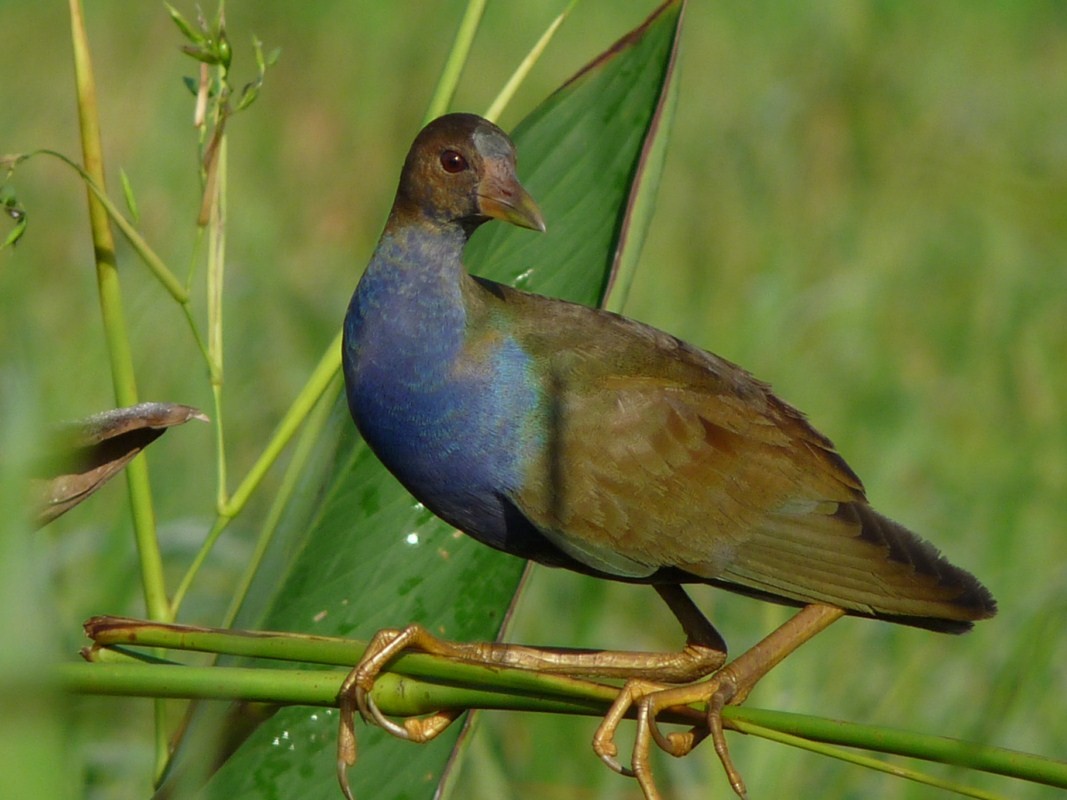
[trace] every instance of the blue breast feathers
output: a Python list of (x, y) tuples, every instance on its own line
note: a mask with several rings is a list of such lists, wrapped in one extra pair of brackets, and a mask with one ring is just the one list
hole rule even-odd
[[(430, 510), (489, 545), (502, 548), (509, 531), (507, 499), (520, 482), (526, 454), (535, 446), (540, 394), (529, 357), (513, 339), (491, 329), (471, 330), (455, 275), (435, 274), (433, 269), (413, 269), (390, 264), (393, 246), (384, 241), (354, 294), (345, 323), (345, 376), (349, 409), (361, 433), (387, 468)], [(405, 260), (410, 259), (411, 241), (405, 241)]]

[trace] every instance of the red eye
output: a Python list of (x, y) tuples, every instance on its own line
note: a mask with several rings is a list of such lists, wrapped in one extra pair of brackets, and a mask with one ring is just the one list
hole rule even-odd
[(468, 163), (464, 156), (453, 150), (444, 150), (440, 156), (440, 162), (443, 169), (449, 173), (457, 173), (468, 169)]

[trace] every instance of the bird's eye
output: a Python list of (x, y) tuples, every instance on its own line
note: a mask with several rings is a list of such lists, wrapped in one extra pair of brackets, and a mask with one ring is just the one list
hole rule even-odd
[(454, 174), (468, 169), (468, 163), (464, 156), (458, 152), (453, 150), (444, 150), (440, 156), (440, 162), (442, 167), (446, 172)]

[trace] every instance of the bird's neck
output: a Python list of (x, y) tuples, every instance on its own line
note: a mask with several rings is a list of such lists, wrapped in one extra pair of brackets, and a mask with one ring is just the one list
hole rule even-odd
[(466, 275), (461, 262), (462, 251), (467, 241), (467, 235), (455, 225), (443, 228), (415, 225), (386, 228), (357, 290), (357, 296), (367, 304), (366, 313), (377, 311), (382, 315), (374, 322), (392, 329), (391, 335), (403, 339), (435, 338), (443, 332), (454, 332), (463, 322), (462, 282)]
[(346, 348), (352, 347), (353, 366), (360, 371), (362, 380), (378, 384), (395, 382), (425, 389), (434, 386), (463, 345), (467, 319), (464, 297), (464, 282), (471, 280), (462, 267), (461, 254), (468, 237), (463, 229), (455, 225), (443, 227), (417, 223), (397, 224), (390, 220), (352, 299), (346, 319)]

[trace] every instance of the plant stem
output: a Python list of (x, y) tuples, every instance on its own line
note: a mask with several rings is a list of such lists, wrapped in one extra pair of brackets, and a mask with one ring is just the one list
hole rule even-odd
[(773, 741), (870, 769), (950, 791), (981, 800), (1005, 800), (999, 795), (973, 788), (912, 769), (858, 753), (756, 725), (744, 720), (733, 719), (732, 724), (734, 729), (749, 735), (757, 736)]
[[(99, 299), (109, 356), (116, 402), (120, 406), (131, 406), (139, 402), (131, 350), (125, 322), (114, 244), (107, 211), (91, 188), (87, 193), (90, 221), (96, 264)], [(169, 606), (166, 596), (161, 555), (159, 551), (147, 464), (143, 454), (130, 462), (126, 469), (129, 498), (140, 563), (143, 592), (148, 616), (160, 620), (169, 619)], [(81, 139), (86, 174), (102, 191), (105, 184), (97, 99), (81, 0), (69, 0)]]
[[(414, 653), (398, 658), (392, 670), (377, 677), (373, 697), (384, 713), (400, 716), (418, 715), (446, 708), (487, 708), (601, 716), (616, 696), (618, 687), (515, 669), (492, 669)], [(99, 664), (62, 664), (58, 675), (63, 689), (79, 693), (248, 700), (277, 704), (336, 705), (336, 692), (347, 671), (157, 665), (114, 662)], [(812, 749), (810, 742), (825, 742), (960, 766), (1067, 789), (1067, 763), (1043, 757), (911, 732), (855, 724), (797, 714), (730, 705), (722, 714), (732, 728)], [(287, 659), (315, 651), (314, 663), (354, 663), (363, 643), (330, 638), (284, 634), (237, 633), (210, 629), (125, 622), (113, 631), (120, 640), (125, 635), (154, 644), (166, 641), (172, 646)], [(661, 721), (689, 724), (702, 713), (692, 709), (670, 709), (661, 715)], [(418, 675), (419, 679), (400, 676), (401, 672)]]
[(1067, 763), (1035, 755), (948, 738), (889, 728), (870, 726), (787, 712), (745, 708), (735, 710), (743, 713), (724, 713), (724, 718), (741, 720), (754, 725), (817, 742), (842, 745), (966, 767), (970, 769), (1003, 775), (1067, 789)]
[(463, 69), (467, 61), (473, 40), (476, 33), (486, 6), (486, 0), (469, 0), (466, 10), (462, 19), (450, 52), (429, 105), (425, 121), (428, 122), (445, 113), (449, 107)]
[(227, 138), (217, 127), (218, 142), (217, 161), (213, 167), (214, 180), (208, 182), (206, 189), (215, 196), (204, 199), (210, 206), (208, 230), (207, 301), (208, 323), (208, 350), (211, 367), (210, 379), (214, 402), (217, 460), (217, 510), (221, 513), (228, 501), (226, 456), (222, 404), (224, 376), (223, 333), (223, 305), (226, 235)]
[(341, 332), (338, 331), (307, 382), (282, 419), (264, 450), (219, 513), (212, 528), (179, 585), (174, 596), (174, 610), (175, 614), (196, 575), (220, 536), (231, 520), (241, 512), (254, 492), (318, 401), (323, 398), (340, 369), (340, 354)]
[[(96, 265), (99, 300), (109, 356), (116, 402), (120, 406), (133, 406), (139, 401), (132, 355), (124, 315), (114, 242), (109, 222), (109, 213), (91, 186), (86, 191)], [(127, 465), (125, 472), (147, 616), (160, 621), (170, 619), (170, 605), (167, 600), (162, 560), (158, 542), (147, 460), (142, 453)], [(97, 97), (83, 10), (80, 0), (69, 0), (79, 122), (85, 173), (103, 194), (106, 190)], [(167, 752), (167, 735), (164, 703), (157, 700), (155, 711), (155, 747), (157, 770), (163, 766)]]
[(279, 670), (233, 667), (200, 667), (116, 662), (95, 664), (68, 663), (59, 665), (59, 680), (64, 688), (72, 692), (89, 694), (175, 698), (253, 700), (283, 704), (298, 704), (327, 706), (335, 704), (337, 691), (344, 674), (338, 670), (325, 671)]
[(508, 104), (523, 81), (540, 58), (558, 29), (577, 4), (578, 0), (572, 0), (556, 18), (555, 18), (513, 73), (485, 113), (485, 118), (495, 122)]
[(309, 463), (335, 404), (330, 398), (336, 396), (336, 391), (328, 391), (309, 416), (287, 466), (281, 484), (274, 496), (269, 511), (259, 534), (254, 551), (231, 599), (231, 603), (223, 622), (223, 628), (232, 625), (273, 539), (278, 526)]

